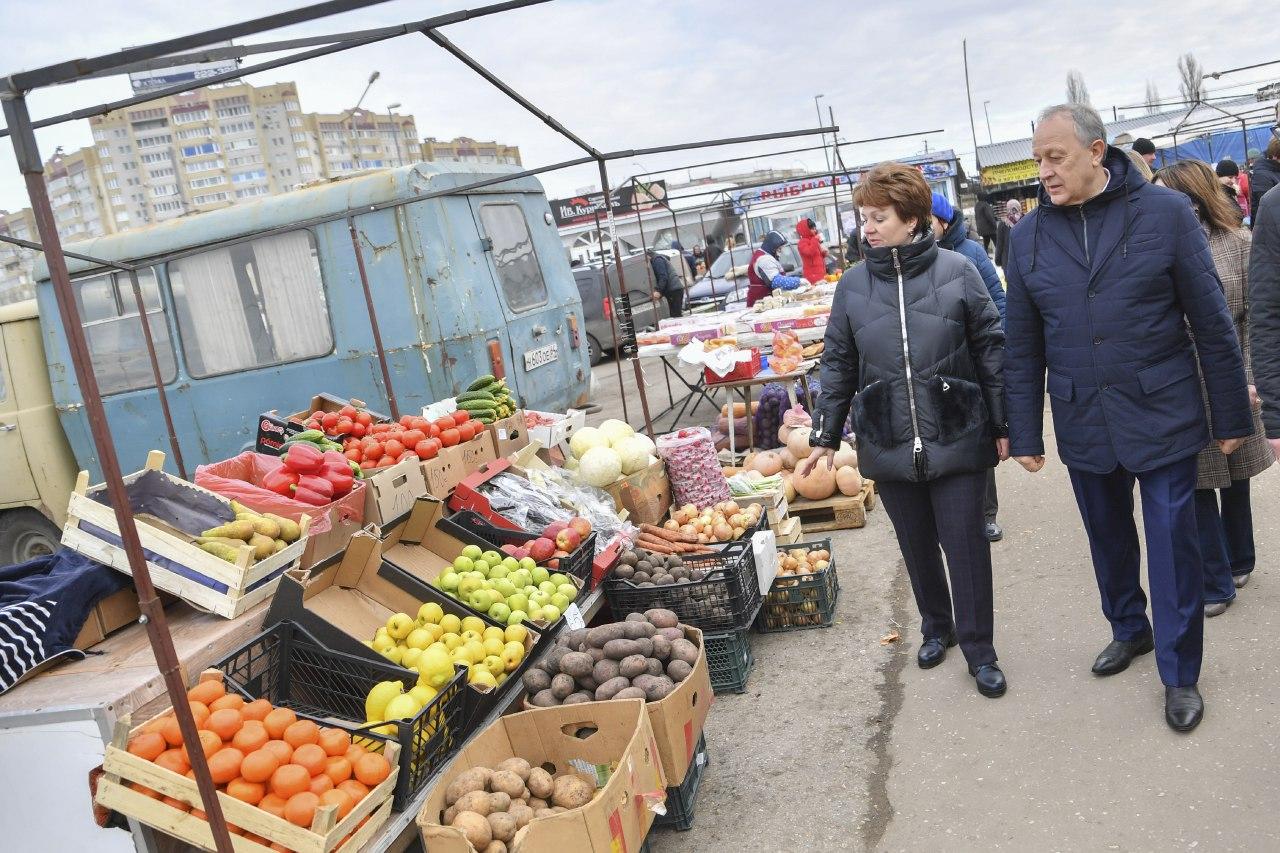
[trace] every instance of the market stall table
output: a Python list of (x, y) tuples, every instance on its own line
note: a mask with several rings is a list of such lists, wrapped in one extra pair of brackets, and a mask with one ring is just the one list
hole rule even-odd
[(730, 453), (736, 456), (735, 431), (732, 416), (735, 392), (740, 392), (745, 401), (748, 433), (748, 449), (754, 446), (754, 437), (753, 418), (751, 412), (751, 390), (752, 386), (783, 382), (792, 405), (796, 402), (793, 384), (795, 380), (801, 380), (802, 392), (808, 409), (812, 413), (815, 407), (810, 393), (807, 377), (820, 362), (816, 359), (806, 359), (795, 370), (782, 374), (775, 374), (770, 366), (752, 378), (725, 382), (711, 383), (709, 387), (714, 390), (725, 389), (728, 393), (728, 409), (730, 416), (728, 433)]

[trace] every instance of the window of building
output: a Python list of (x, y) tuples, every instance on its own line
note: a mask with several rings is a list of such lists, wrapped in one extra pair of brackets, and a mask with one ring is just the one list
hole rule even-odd
[(165, 116), (165, 108), (153, 108), (149, 109), (129, 112), (128, 117), (130, 121), (140, 121), (149, 119), (162, 118)]
[(252, 114), (252, 108), (247, 105), (237, 105), (239, 106), (219, 107), (217, 110), (217, 117), (220, 119), (230, 118)]
[(199, 145), (191, 146), (187, 146), (182, 149), (183, 156), (190, 157), (206, 154), (219, 153), (220, 149), (219, 145), (214, 142), (210, 142)]
[(303, 120), (301, 116), (297, 115), (290, 115), (288, 121), (289, 127), (301, 127), (303, 124)]
[(211, 376), (317, 357), (332, 351), (333, 342), (316, 248), (311, 233), (304, 230), (246, 242), (193, 255), (170, 263), (168, 269), (188, 369), (193, 377)]
[(103, 173), (113, 173), (115, 170), (113, 164), (109, 162), (105, 162), (101, 164), (100, 168)]
[(117, 178), (111, 177), (105, 182), (108, 189), (117, 189), (119, 186), (119, 182)]
[(128, 212), (124, 210), (120, 210), (115, 212), (115, 218), (118, 223), (125, 223), (129, 222), (130, 218)]
[(171, 162), (172, 159), (171, 152), (166, 151), (141, 154), (141, 161), (144, 163)]
[[(145, 138), (141, 138), (137, 140), (137, 145), (140, 149), (143, 148), (153, 147), (170, 144), (172, 141), (172, 136), (168, 134), (158, 136)], [(122, 147), (121, 153), (128, 153), (128, 151)]]
[[(117, 147), (117, 151), (119, 154), (128, 155), (132, 150), (130, 146), (126, 144), (127, 145), (121, 145)], [(142, 142), (140, 139), (139, 144), (142, 148)]]
[(301, 175), (308, 176), (312, 175), (314, 171), (311, 162), (304, 160), (299, 163), (299, 172)]
[(125, 204), (124, 200), (123, 195), (119, 194), (112, 194), (110, 198), (111, 204), (114, 206), (119, 206)]
[(221, 175), (208, 176), (210, 177), (194, 179), (189, 182), (189, 186), (193, 189), (197, 189), (224, 184), (226, 180), (225, 176)]
[(308, 141), (308, 134), (304, 132), (296, 132), (292, 134), (292, 138), (294, 142), (304, 142)]
[(136, 170), (138, 165), (136, 161), (127, 161), (122, 164), (122, 169), (127, 171), (132, 170)]
[(492, 256), (509, 308), (514, 312), (521, 312), (547, 303), (547, 291), (540, 266), (524, 216), (518, 205), (511, 203), (483, 205), (480, 210), (483, 227), (492, 244)]
[(107, 136), (107, 132), (103, 129), (99, 128), (93, 130), (93, 138), (97, 141), (103, 141)]
[(207, 204), (225, 201), (229, 200), (229, 194), (225, 192), (215, 193), (196, 196), (192, 199), (195, 204)]
[[(153, 385), (154, 381), (150, 360), (129, 276), (113, 272), (76, 282), (74, 290), (95, 374), (102, 395), (113, 394)], [(162, 379), (166, 384), (176, 379), (176, 361), (154, 272), (148, 268), (137, 273)]]
[(165, 202), (157, 202), (152, 205), (153, 209), (158, 213), (171, 212), (181, 210), (183, 206), (181, 201), (167, 201)]
[(265, 196), (270, 194), (270, 188), (266, 185), (258, 185), (239, 189), (235, 191), (236, 198), (248, 198), (260, 196)]
[(209, 117), (209, 112), (207, 108), (202, 108), (198, 110), (191, 110), (179, 112), (174, 112), (172, 118), (174, 124), (179, 124), (190, 123), (200, 121), (207, 121)]
[(220, 125), (219, 130), (222, 135), (229, 135), (254, 131), (256, 128), (256, 123), (251, 120), (249, 121), (233, 122)]
[(150, 190), (151, 194), (156, 197), (174, 196), (178, 195), (178, 187), (174, 184), (168, 184), (151, 187)]
[(150, 180), (161, 179), (174, 176), (176, 170), (172, 167), (159, 168), (161, 169), (149, 170), (148, 175)]
[(213, 159), (205, 161), (198, 161), (184, 164), (184, 168), (187, 173), (195, 173), (212, 170), (222, 169), (225, 163), (220, 159)]
[(226, 145), (226, 150), (246, 150), (258, 148), (259, 145), (257, 137), (247, 137), (228, 141)]
[(185, 140), (197, 138), (207, 138), (212, 136), (212, 129), (207, 126), (197, 126), (199, 127), (185, 128), (178, 131), (177, 136), (180, 140)]
[(305, 147), (302, 147), (295, 149), (295, 157), (304, 160), (310, 157), (311, 153), (309, 149)]
[(110, 146), (99, 146), (97, 150), (100, 157), (110, 157)]
[(295, 100), (289, 99), (284, 102), (284, 106), (286, 110), (291, 111), (300, 111), (300, 106), (299, 102)]
[(133, 122), (131, 126), (135, 134), (143, 133), (153, 130), (167, 128), (169, 124), (164, 118), (144, 121)]
[(267, 174), (264, 168), (252, 171), (234, 174), (232, 178), (233, 183), (240, 183), (258, 180), (266, 180)]
[(257, 164), (262, 162), (262, 157), (258, 154), (252, 154), (233, 157), (228, 160), (229, 166), (234, 167)]

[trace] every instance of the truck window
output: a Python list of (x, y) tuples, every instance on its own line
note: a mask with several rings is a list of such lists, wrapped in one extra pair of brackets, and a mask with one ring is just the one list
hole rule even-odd
[[(129, 275), (122, 273), (110, 273), (75, 282), (74, 290), (96, 377), (102, 394), (113, 394), (154, 385), (154, 379)], [(139, 282), (163, 382), (168, 383), (176, 378), (176, 363), (154, 270), (139, 270)]]
[(202, 252), (169, 263), (168, 270), (186, 364), (191, 376), (199, 378), (318, 357), (333, 351), (333, 340), (314, 238), (309, 231), (301, 230)]
[(518, 204), (484, 204), (480, 210), (483, 227), (491, 241), (494, 261), (509, 308), (514, 312), (521, 312), (547, 303), (547, 290), (524, 216)]

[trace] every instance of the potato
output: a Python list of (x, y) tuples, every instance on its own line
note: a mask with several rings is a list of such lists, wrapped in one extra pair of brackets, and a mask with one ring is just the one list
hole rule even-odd
[[(545, 799), (539, 798), (531, 798), (528, 802), (529, 807), (536, 812), (541, 809), (549, 809), (549, 804)], [(550, 793), (548, 793), (547, 797), (550, 797)]]
[(511, 807), (508, 811), (508, 814), (515, 819), (517, 830), (523, 828), (529, 821), (533, 819), (534, 811), (527, 805), (522, 802), (517, 801), (512, 803)]
[(578, 690), (593, 693), (600, 683), (592, 674), (582, 678), (576, 679)]
[(593, 695), (584, 691), (581, 691), (570, 694), (561, 704), (566, 705), (579, 704), (594, 701)]
[(644, 615), (646, 620), (658, 629), (667, 628), (675, 628), (679, 623), (679, 618), (673, 611), (659, 608), (655, 608), (646, 611)]
[(647, 658), (647, 674), (654, 676), (658, 676), (663, 675), (665, 671), (663, 662), (655, 658)]
[[(530, 792), (534, 798), (545, 800), (551, 796), (554, 788), (551, 774), (541, 767), (533, 767), (530, 771), (527, 783)], [(530, 801), (530, 807), (534, 807)]]
[(593, 662), (598, 662), (606, 658), (604, 651), (602, 649), (588, 646), (587, 651)]
[(674, 641), (678, 639), (684, 639), (684, 632), (682, 628), (676, 627), (664, 628), (657, 631), (655, 636), (662, 636), (670, 641)]
[(638, 654), (640, 649), (636, 641), (621, 639), (617, 639), (611, 641), (604, 646), (603, 651), (606, 657), (619, 661), (631, 655)]
[(649, 638), (642, 638), (632, 641), (637, 644), (638, 653), (646, 657), (652, 656), (653, 650), (653, 641)]
[(638, 654), (634, 654), (622, 659), (619, 663), (619, 675), (628, 679), (628, 680), (644, 673), (647, 671), (647, 659), (643, 656)]
[(550, 687), (551, 683), (551, 678), (546, 672), (539, 668), (534, 667), (526, 671), (522, 678), (522, 682), (527, 692), (531, 694), (535, 694)]
[(498, 840), (494, 840), (480, 853), (508, 853), (509, 848), (506, 843)]
[(597, 662), (593, 668), (592, 677), (598, 684), (602, 685), (620, 674), (619, 669), (619, 662), (608, 659), (605, 659)]
[(492, 809), (492, 795), (483, 791), (472, 791), (459, 798), (455, 805), (457, 812), (473, 812), (482, 816), (487, 816)]
[(612, 698), (616, 700), (619, 699), (648, 699), (644, 690), (634, 686), (631, 686), (624, 689), (615, 694)]
[(497, 812), (505, 812), (510, 809), (513, 799), (508, 793), (502, 792), (497, 792), (489, 795), (490, 801), (489, 814)]
[(651, 637), (656, 630), (649, 622), (630, 622), (622, 624), (627, 634), (624, 638), (634, 640)]
[(453, 805), (464, 795), (473, 791), (485, 791), (493, 771), (488, 768), (476, 767), (468, 770), (461, 774), (450, 783), (446, 790), (446, 805)]
[(573, 651), (579, 651), (583, 643), (588, 641), (589, 629), (583, 628), (568, 631), (559, 641)]
[(560, 672), (575, 677), (584, 677), (590, 674), (594, 665), (595, 661), (590, 654), (579, 652), (570, 652), (562, 657), (560, 661)]
[(478, 850), (485, 850), (493, 839), (491, 827), (486, 817), (473, 812), (462, 811), (456, 815), (450, 825), (462, 831), (468, 842)]
[(667, 666), (666, 670), (667, 674), (673, 681), (677, 683), (681, 682), (689, 676), (694, 668), (686, 662), (681, 660), (672, 660)]
[(602, 649), (610, 640), (622, 639), (626, 637), (626, 626), (621, 623), (612, 623), (589, 629), (586, 635), (586, 641), (589, 646)]
[(553, 676), (561, 671), (560, 667), (561, 659), (572, 651), (568, 647), (556, 644), (548, 650), (543, 659), (536, 665), (550, 676)]
[(695, 665), (699, 657), (699, 648), (687, 639), (681, 639), (672, 641), (672, 658), (686, 662), (691, 666)]
[(630, 680), (628, 677), (618, 676), (606, 682), (596, 689), (594, 697), (597, 701), (606, 701), (612, 699), (616, 693), (630, 686)]
[(640, 622), (647, 621), (642, 613), (634, 613), (634, 612), (627, 615), (625, 619), (626, 622)]
[(575, 681), (573, 676), (564, 673), (560, 673), (552, 678), (550, 690), (558, 700), (562, 700), (575, 690)]
[(666, 637), (659, 635), (655, 635), (652, 639), (653, 647), (652, 656), (660, 660), (665, 661), (670, 658), (671, 650), (671, 641)]
[(453, 819), (458, 812), (457, 806), (451, 806), (443, 813), (442, 823), (445, 825), (451, 825)]
[(509, 814), (505, 812), (489, 814), (488, 819), (491, 829), (491, 834), (494, 839), (505, 843), (513, 838), (517, 829), (516, 820)]
[(557, 813), (548, 808), (541, 808), (536, 810), (535, 811), (534, 818), (550, 817), (555, 815)]
[(530, 699), (531, 704), (537, 707), (552, 707), (560, 704), (560, 699), (549, 689), (544, 689), (533, 695)]
[(665, 676), (659, 676), (653, 678), (644, 689), (646, 694), (646, 700), (651, 702), (660, 700), (666, 697), (675, 687), (674, 682), (669, 678)]
[(527, 760), (518, 757), (514, 757), (505, 760), (496, 767), (494, 771), (500, 771), (507, 770), (516, 773), (523, 780), (527, 780), (532, 769), (530, 764)]
[(594, 784), (575, 774), (566, 774), (557, 777), (554, 781), (554, 789), (551, 804), (567, 809), (574, 809), (579, 808), (589, 803), (595, 790)]
[(517, 774), (509, 770), (501, 770), (493, 773), (490, 784), (495, 793), (501, 792), (507, 794), (513, 799), (518, 799), (522, 794), (525, 788), (524, 780)]

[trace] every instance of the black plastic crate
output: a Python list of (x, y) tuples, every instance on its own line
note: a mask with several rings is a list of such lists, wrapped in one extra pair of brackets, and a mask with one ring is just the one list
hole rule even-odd
[[(840, 587), (833, 553), (827, 568), (821, 572), (792, 576), (779, 576), (775, 578), (755, 623), (756, 630), (763, 633), (789, 631), (831, 626), (834, 621), (834, 613)], [(823, 550), (831, 552), (831, 541), (825, 540), (778, 547), (779, 554), (801, 549), (808, 551)]]
[[(503, 545), (523, 545), (541, 536), (524, 530), (514, 530), (494, 525), (481, 515), (471, 510), (462, 510), (437, 521), (437, 527), (462, 541), (488, 550), (499, 549)], [(597, 533), (593, 532), (568, 557), (558, 558), (558, 567), (550, 570), (577, 577), (584, 582), (583, 592), (593, 589), (593, 566)], [(545, 560), (538, 563), (550, 568), (549, 564), (555, 560)]]
[(743, 693), (746, 689), (746, 684), (755, 663), (749, 630), (745, 629), (716, 634), (704, 634), (703, 640), (707, 655), (710, 679), (714, 692), (719, 693), (726, 692)]
[[(323, 724), (339, 728), (376, 743), (395, 739), (401, 746), (399, 775), (394, 794), (394, 808), (401, 809), (444, 763), (467, 736), (466, 667), (457, 667), (453, 678), (413, 720), (366, 724), (364, 705), (369, 690), (379, 681), (401, 681), (407, 688), (416, 683), (417, 673), (390, 663), (380, 664), (328, 649), (297, 624), (283, 620), (262, 633), (213, 665), (225, 674), (227, 682), (250, 698), (263, 698)], [(374, 730), (392, 724), (397, 730), (394, 736)]]
[(680, 555), (686, 567), (702, 569), (708, 573), (703, 580), (669, 585), (643, 587), (628, 579), (612, 577), (606, 580), (606, 592), (614, 619), (620, 621), (633, 612), (643, 612), (652, 608), (664, 608), (675, 612), (682, 623), (707, 631), (729, 631), (749, 626), (761, 601), (753, 551), (750, 542), (730, 542), (713, 554)]
[(679, 786), (669, 786), (666, 790), (666, 814), (657, 816), (654, 822), (654, 827), (672, 827), (679, 831), (686, 831), (692, 828), (697, 795), (709, 761), (704, 734), (702, 735), (695, 751), (692, 763), (684, 781)]

